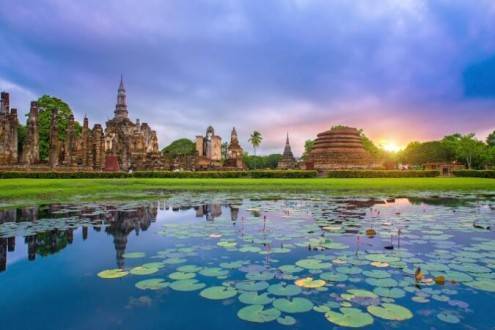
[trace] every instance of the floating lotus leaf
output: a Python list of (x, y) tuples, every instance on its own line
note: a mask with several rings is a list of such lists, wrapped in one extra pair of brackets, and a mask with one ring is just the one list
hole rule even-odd
[(109, 270), (105, 270), (98, 273), (97, 276), (104, 279), (111, 279), (120, 278), (125, 276), (128, 275), (128, 272), (121, 269), (107, 269)]
[(288, 273), (291, 274), (300, 272), (304, 270), (303, 268), (295, 266), (296, 265), (284, 265), (277, 268), (284, 273)]
[(271, 253), (289, 253), (291, 250), (287, 248), (273, 248), (271, 251)]
[(375, 278), (380, 279), (388, 278), (390, 277), (390, 273), (386, 271), (380, 270), (373, 270), (369, 271), (363, 271), (363, 275), (364, 275), (367, 277)]
[(443, 311), (438, 314), (437, 313), (437, 318), (444, 322), (451, 324), (456, 324), (460, 322), (460, 318), (455, 314), (453, 312)]
[(402, 306), (394, 304), (385, 303), (378, 306), (375, 305), (367, 307), (368, 312), (373, 315), (380, 318), (388, 320), (394, 320), (401, 321), (409, 319), (413, 317), (413, 315), (410, 310)]
[(221, 241), (216, 244), (219, 246), (225, 248), (235, 248), (237, 244), (235, 241)]
[(394, 287), (398, 285), (397, 281), (393, 279), (389, 278), (379, 279), (371, 278), (367, 278), (366, 281), (369, 284), (376, 287)]
[(208, 268), (204, 268), (198, 273), (204, 276), (211, 277), (219, 277), (228, 275), (228, 271), (218, 267), (206, 267)]
[(168, 277), (173, 280), (182, 280), (191, 279), (195, 277), (196, 275), (195, 273), (191, 272), (176, 272), (169, 274), (169, 276)]
[(168, 258), (164, 260), (163, 259), (163, 263), (168, 264), (178, 264), (183, 263), (187, 261), (186, 259), (175, 257), (171, 257), (173, 258)]
[(300, 287), (309, 288), (318, 288), (322, 287), (327, 283), (323, 280), (314, 280), (314, 279), (310, 277), (306, 277), (295, 281), (295, 284)]
[(277, 299), (273, 302), (273, 306), (279, 310), (286, 313), (301, 313), (310, 311), (313, 307), (313, 303), (309, 300), (305, 298), (296, 297), (291, 300), (283, 298)]
[(427, 303), (431, 301), (427, 298), (423, 296), (415, 296), (411, 298), (411, 300), (417, 303)]
[(182, 272), (190, 273), (194, 273), (198, 272), (202, 270), (202, 267), (194, 265), (185, 265), (177, 268), (177, 271)]
[(337, 267), (336, 270), (337, 272), (345, 274), (352, 275), (360, 274), (362, 271), (360, 268), (356, 267)]
[(148, 267), (139, 266), (131, 269), (129, 272), (134, 275), (149, 275), (158, 272), (159, 270), (158, 268)]
[(301, 290), (298, 286), (290, 284), (278, 283), (279, 284), (274, 284), (269, 286), (268, 288), (268, 292), (274, 295), (279, 296), (292, 296), (297, 295), (301, 293)]
[(154, 278), (152, 279), (148, 279), (137, 282), (135, 285), (138, 289), (145, 290), (157, 290), (165, 288), (170, 284), (166, 282), (163, 279), (159, 278)]
[(294, 317), (287, 315), (282, 317), (277, 318), (277, 322), (282, 325), (290, 326), (295, 324), (296, 323), (296, 319)]
[(296, 262), (297, 267), (298, 266), (306, 269), (315, 270), (326, 269), (331, 268), (332, 265), (329, 263), (325, 263), (318, 259), (302, 259)]
[(262, 251), (261, 248), (253, 246), (244, 246), (240, 248), (239, 247), (239, 252), (247, 253), (248, 252), (257, 253), (261, 251)]
[(478, 274), (479, 273), (488, 273), (491, 271), (490, 268), (482, 266), (483, 265), (475, 264), (464, 263), (462, 264), (449, 264), (449, 267), (458, 271), (472, 273)]
[(213, 300), (221, 300), (231, 298), (237, 295), (237, 290), (231, 287), (221, 286), (214, 286), (205, 289), (200, 292), (200, 295), (205, 298)]
[(348, 278), (349, 277), (345, 274), (339, 273), (326, 272), (320, 274), (320, 278), (327, 281), (334, 282), (342, 282), (347, 280)]
[(345, 244), (337, 242), (327, 242), (319, 245), (325, 248), (330, 249), (341, 250), (349, 248), (349, 246)]
[(267, 271), (263, 271), (261, 272), (251, 272), (246, 274), (246, 277), (248, 280), (263, 281), (269, 280), (273, 279), (275, 274), (271, 272)]
[(207, 284), (202, 283), (195, 279), (188, 279), (186, 280), (180, 280), (172, 282), (169, 286), (174, 290), (179, 291), (186, 291), (184, 292), (190, 291), (194, 291), (203, 289), (206, 285)]
[(339, 309), (340, 313), (333, 311), (329, 311), (325, 313), (325, 316), (328, 321), (342, 327), (358, 328), (368, 326), (373, 324), (373, 317), (369, 314), (361, 311), (360, 309), (344, 307)]
[(479, 290), (491, 292), (495, 292), (495, 280), (491, 279), (482, 279), (470, 282), (463, 283), (468, 286)]
[(403, 297), (406, 295), (405, 291), (399, 288), (392, 288), (378, 287), (373, 290), (373, 292), (382, 297), (398, 299)]
[(123, 256), (124, 258), (129, 259), (141, 258), (145, 257), (146, 254), (143, 252), (127, 252), (129, 253), (124, 253)]
[(245, 321), (257, 323), (264, 323), (273, 321), (280, 317), (280, 311), (274, 308), (265, 309), (263, 305), (250, 305), (240, 309), (237, 314), (239, 318)]
[(238, 283), (234, 286), (239, 290), (246, 291), (254, 292), (252, 291), (260, 291), (264, 290), (269, 287), (269, 286), (268, 282), (264, 281), (243, 281)]
[(259, 294), (256, 292), (244, 292), (246, 293), (242, 293), (239, 297), (239, 301), (245, 304), (256, 305), (263, 305), (270, 304), (273, 300), (273, 298), (270, 298), (267, 293)]

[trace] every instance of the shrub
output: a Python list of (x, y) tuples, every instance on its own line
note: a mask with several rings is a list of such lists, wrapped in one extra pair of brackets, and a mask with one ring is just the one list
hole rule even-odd
[(472, 177), (491, 178), (495, 178), (495, 170), (456, 170), (452, 172), (456, 177)]
[(327, 172), (327, 177), (332, 178), (403, 178), (426, 177), (436, 177), (440, 175), (440, 172), (435, 170), (427, 171), (420, 170), (418, 171), (414, 171), (410, 170), (406, 171), (388, 170), (338, 170), (334, 171)]

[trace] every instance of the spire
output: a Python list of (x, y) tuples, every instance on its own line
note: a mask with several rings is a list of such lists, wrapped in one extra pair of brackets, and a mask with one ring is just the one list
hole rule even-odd
[(289, 145), (289, 136), (287, 131), (286, 141), (286, 145)]
[(121, 78), (118, 90), (117, 101), (116, 107), (114, 112), (116, 120), (117, 119), (129, 118), (128, 117), (127, 105), (126, 100), (126, 91), (124, 87), (123, 79), (123, 75), (121, 73)]

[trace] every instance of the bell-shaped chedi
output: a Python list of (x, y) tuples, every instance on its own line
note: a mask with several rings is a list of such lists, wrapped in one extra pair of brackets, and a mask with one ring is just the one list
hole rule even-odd
[(342, 126), (338, 126), (326, 131), (318, 134), (313, 147), (309, 155), (307, 167), (322, 171), (341, 169), (352, 169), (371, 168), (373, 165), (373, 160), (371, 155), (364, 147), (360, 132), (355, 128)]

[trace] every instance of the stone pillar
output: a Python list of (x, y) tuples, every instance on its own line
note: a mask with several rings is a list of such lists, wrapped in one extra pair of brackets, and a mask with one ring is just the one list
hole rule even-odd
[(53, 168), (58, 165), (59, 157), (59, 145), (58, 128), (57, 123), (58, 125), (58, 110), (53, 108), (52, 112), (50, 128), (49, 137), (49, 166)]
[(17, 113), (17, 109), (12, 108), (8, 117), (9, 124), (8, 141), (8, 164), (14, 164), (18, 163), (18, 129), (19, 123)]
[(75, 141), (74, 120), (74, 116), (70, 115), (67, 128), (65, 140), (64, 155), (64, 164), (67, 166), (72, 166), (73, 164), (73, 153), (75, 150)]
[(88, 158), (90, 154), (90, 149), (89, 138), (90, 140), (89, 133), (90, 135), (89, 128), (89, 124), (88, 119), (85, 115), (83, 122), (83, 125), (81, 135), (81, 149), (80, 153), (81, 163), (84, 167), (90, 166), (90, 164), (88, 160)]
[(33, 101), (31, 104), (30, 111), (28, 116), (27, 125), (27, 134), (23, 149), (22, 162), (28, 165), (34, 164), (39, 162), (39, 136), (38, 115), (38, 111), (37, 102)]
[(102, 170), (104, 163), (105, 152), (104, 151), (104, 139), (103, 130), (100, 124), (95, 124), (93, 130), (93, 157), (94, 169), (97, 170)]
[(9, 93), (5, 92), (1, 92), (0, 97), (0, 114), (8, 114), (10, 111), (10, 102)]

